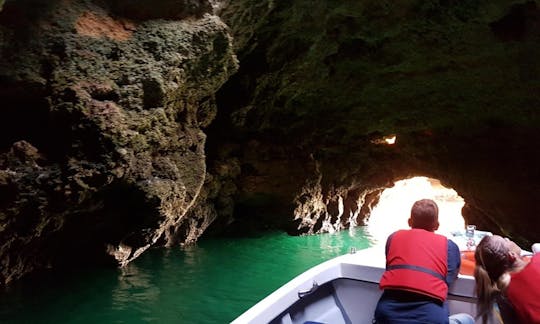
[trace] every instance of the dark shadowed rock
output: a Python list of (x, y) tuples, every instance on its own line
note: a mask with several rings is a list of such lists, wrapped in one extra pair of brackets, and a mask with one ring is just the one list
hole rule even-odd
[[(293, 233), (310, 233), (345, 228), (354, 223), (361, 224), (369, 209), (357, 213), (360, 204), (372, 202), (381, 190), (392, 185), (394, 181), (420, 175), (434, 177), (456, 190), (465, 199), (464, 218), (482, 228), (509, 236), (525, 244), (538, 239), (540, 207), (537, 202), (540, 177), (537, 166), (540, 160), (535, 144), (540, 138), (539, 117), (540, 96), (538, 91), (540, 43), (537, 2), (533, 1), (415, 1), (411, 2), (359, 1), (302, 1), (283, 2), (246, 0), (232, 2), (222, 16), (231, 27), (240, 61), (240, 70), (218, 92), (218, 116), (209, 131), (209, 157), (217, 157), (219, 162), (233, 158), (240, 161), (241, 171), (237, 179), (238, 196), (233, 218), (239, 224), (259, 215), (275, 213), (259, 226), (286, 228), (277, 213), (289, 218), (293, 212), (297, 219)], [(384, 145), (383, 138), (392, 134), (398, 135), (396, 145)]]

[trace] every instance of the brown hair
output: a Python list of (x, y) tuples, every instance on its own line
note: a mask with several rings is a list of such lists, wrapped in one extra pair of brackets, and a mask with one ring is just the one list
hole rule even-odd
[(424, 229), (429, 231), (433, 231), (437, 228), (438, 220), (438, 207), (434, 200), (428, 199), (423, 199), (415, 202), (411, 209), (411, 227)]
[(506, 273), (513, 267), (513, 262), (508, 256), (510, 251), (508, 246), (502, 238), (498, 236), (485, 236), (478, 244), (475, 251), (475, 256), (476, 264), (474, 274), (476, 285), (476, 294), (478, 298), (477, 309), (478, 316), (482, 316), (482, 322), (485, 324), (492, 309), (493, 302), (508, 285), (508, 280), (502, 275)]

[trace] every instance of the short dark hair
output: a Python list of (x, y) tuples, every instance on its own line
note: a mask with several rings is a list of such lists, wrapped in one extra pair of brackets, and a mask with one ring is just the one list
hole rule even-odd
[(411, 227), (424, 229), (429, 231), (433, 231), (436, 229), (438, 221), (438, 207), (434, 200), (428, 199), (423, 199), (415, 202), (411, 209)]

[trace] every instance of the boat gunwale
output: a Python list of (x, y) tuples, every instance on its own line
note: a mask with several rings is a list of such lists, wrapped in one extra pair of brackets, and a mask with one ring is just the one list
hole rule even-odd
[[(310, 290), (315, 282), (318, 287), (339, 279), (348, 279), (377, 284), (385, 269), (385, 262), (384, 251), (379, 247), (371, 247), (366, 249), (359, 250), (354, 253), (344, 254), (323, 262), (301, 273), (261, 300), (238, 317), (230, 324), (270, 322), (285, 311), (292, 305), (301, 300), (297, 292)], [(449, 299), (470, 303), (474, 303), (476, 299), (471, 281), (474, 281), (474, 277), (460, 274), (449, 289)]]

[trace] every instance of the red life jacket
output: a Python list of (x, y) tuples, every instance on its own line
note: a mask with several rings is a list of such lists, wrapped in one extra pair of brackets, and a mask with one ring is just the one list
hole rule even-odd
[(448, 241), (446, 237), (421, 229), (413, 229), (409, 230), (400, 230), (394, 233), (390, 240), (387, 253), (386, 262), (386, 269), (380, 281), (380, 289), (392, 289), (405, 290), (429, 296), (443, 301), (447, 299), (448, 287), (446, 281), (448, 269)]
[(511, 275), (511, 280), (506, 292), (507, 296), (515, 311), (517, 316), (522, 323), (540, 323), (540, 254), (536, 254), (532, 258), (528, 265), (519, 272)]

